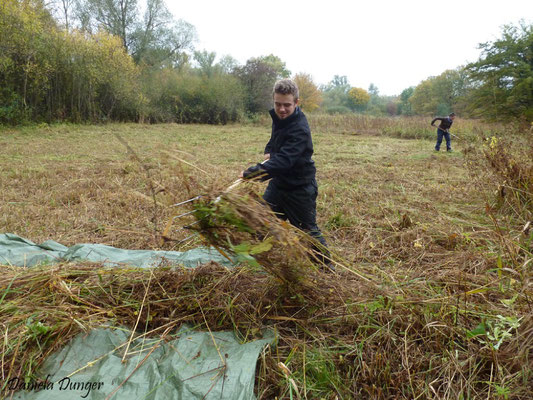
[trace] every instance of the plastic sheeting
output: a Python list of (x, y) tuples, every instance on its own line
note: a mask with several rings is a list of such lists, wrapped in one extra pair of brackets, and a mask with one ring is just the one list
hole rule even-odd
[[(22, 400), (103, 399), (193, 400), (200, 399), (227, 399), (242, 400), (255, 398), (253, 391), (257, 358), (265, 345), (274, 341), (273, 331), (266, 331), (261, 339), (241, 344), (232, 332), (198, 332), (184, 326), (175, 334), (165, 338), (137, 338), (129, 345), (128, 354), (123, 363), (123, 357), (132, 331), (121, 328), (110, 327), (79, 335), (63, 348), (47, 358), (38, 374), (45, 381), (39, 386), (38, 381), (32, 382), (13, 377), (8, 384), (9, 389), (18, 389), (13, 398)], [(184, 252), (137, 250), (126, 250), (98, 244), (79, 244), (69, 248), (51, 240), (38, 244), (14, 234), (0, 234), (0, 264), (27, 267), (64, 261), (86, 261), (101, 262), (107, 265), (124, 264), (141, 267), (157, 266), (161, 264), (177, 264), (192, 267), (211, 261), (228, 266), (233, 264), (214, 249), (199, 248)]]
[[(29, 381), (13, 398), (21, 400), (55, 400), (88, 399), (92, 400), (115, 399), (180, 400), (221, 399), (244, 400), (255, 398), (253, 391), (257, 359), (263, 347), (274, 340), (273, 332), (267, 331), (262, 338), (241, 345), (232, 332), (195, 332), (183, 326), (170, 340), (139, 338), (131, 343), (126, 361), (122, 360), (131, 332), (123, 329), (101, 329), (77, 336), (70, 344), (48, 358), (44, 364), (40, 375), (46, 380), (39, 391), (34, 390)], [(13, 380), (10, 385), (21, 383)]]
[(168, 264), (179, 264), (189, 268), (211, 261), (227, 266), (232, 266), (231, 262), (214, 249), (206, 248), (193, 249), (185, 252), (169, 251), (134, 250), (122, 249), (100, 244), (78, 244), (69, 248), (52, 240), (38, 244), (14, 234), (6, 233), (0, 235), (0, 264), (27, 267), (43, 264), (54, 263), (65, 261), (84, 261), (101, 262), (107, 265), (127, 264), (128, 265), (142, 267), (157, 266), (163, 263)]

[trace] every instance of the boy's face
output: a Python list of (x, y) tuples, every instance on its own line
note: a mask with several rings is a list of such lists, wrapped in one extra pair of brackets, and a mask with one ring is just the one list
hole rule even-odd
[(274, 93), (274, 99), (273, 97), (274, 105), (274, 110), (276, 114), (280, 119), (284, 119), (292, 115), (295, 109), (298, 104), (298, 100), (295, 100), (293, 94), (286, 94)]
[(455, 115), (453, 115), (451, 116), (448, 117), (453, 121), (455, 119)]

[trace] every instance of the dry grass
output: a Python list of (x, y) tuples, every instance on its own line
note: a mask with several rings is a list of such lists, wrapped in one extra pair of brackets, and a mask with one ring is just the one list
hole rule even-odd
[[(258, 372), (258, 386), (262, 399), (287, 394), (288, 387), (280, 371), (273, 368), (280, 360), (290, 367), (299, 385), (310, 385), (299, 390), (311, 396), (326, 395), (334, 390), (343, 397), (406, 398), (435, 394), (444, 398), (455, 398), (467, 392), (471, 398), (490, 396), (491, 383), (513, 382), (524, 377), (531, 383), (529, 358), (533, 343), (533, 320), (521, 320), (520, 329), (516, 331), (509, 310), (501, 300), (514, 299), (512, 306), (515, 315), (523, 315), (526, 294), (520, 291), (520, 285), (504, 276), (468, 273), (454, 269), (422, 279), (405, 279), (401, 270), (367, 272), (365, 280), (350, 270), (335, 275), (311, 268), (295, 271), (305, 274), (305, 280), (279, 273), (282, 268), (292, 270), (295, 264), (280, 265), (275, 252), (262, 260), (268, 274), (246, 267), (229, 270), (214, 263), (193, 269), (160, 267), (154, 270), (107, 268), (97, 265), (62, 265), (27, 269), (5, 268), (0, 285), (3, 295), (0, 310), (5, 325), (2, 366), (4, 383), (12, 376), (31, 376), (45, 356), (62, 345), (81, 330), (85, 331), (102, 324), (117, 324), (142, 327), (139, 334), (157, 334), (186, 322), (202, 329), (233, 330), (244, 340), (254, 339), (265, 326), (277, 327), (279, 343), (275, 351), (267, 351)], [(480, 323), (495, 336), (490, 340), (484, 336), (470, 337)], [(270, 229), (284, 232), (275, 239), (291, 237), (292, 229), (280, 223)], [(525, 388), (509, 383), (517, 398), (528, 398)], [(510, 337), (497, 336), (495, 328), (512, 331)], [(218, 227), (217, 232), (225, 232), (227, 227)]]
[[(314, 132), (327, 133), (335, 133), (353, 135), (365, 135), (388, 136), (407, 139), (429, 139), (433, 140), (436, 134), (436, 128), (430, 125), (432, 117), (413, 116), (409, 117), (380, 117), (353, 113), (332, 115), (325, 114), (307, 113), (307, 117)], [(478, 120), (457, 118), (451, 131), (456, 140), (471, 141), (477, 140), (481, 137), (487, 137), (499, 134), (508, 134), (520, 132), (520, 124), (506, 124), (488, 123)], [(263, 117), (258, 121), (265, 125), (269, 125), (268, 117)]]
[[(401, 140), (386, 136), (363, 136), (316, 132), (314, 137), (320, 186), (318, 204), (319, 223), (344, 268), (333, 276), (309, 266), (305, 242), (288, 226), (279, 222), (257, 203), (253, 190), (227, 196), (216, 207), (210, 201), (247, 165), (258, 161), (268, 133), (264, 127), (240, 127), (112, 125), (104, 127), (56, 127), (0, 133), (0, 145), (6, 150), (0, 157), (1, 177), (0, 229), (39, 241), (53, 238), (68, 245), (80, 242), (97, 242), (129, 248), (159, 248), (161, 233), (174, 210), (168, 206), (204, 192), (201, 220), (225, 222), (200, 225), (206, 239), (227, 251), (238, 248), (244, 260), (255, 252), (268, 274), (251, 265), (229, 271), (212, 264), (197, 269), (109, 270), (93, 265), (70, 265), (27, 270), (5, 267), (0, 287), (0, 313), (9, 329), (3, 351), (14, 362), (3, 362), (3, 373), (33, 372), (34, 363), (77, 331), (108, 321), (134, 325), (145, 292), (152, 311), (141, 314), (140, 326), (149, 331), (187, 321), (204, 328), (234, 330), (244, 339), (253, 338), (265, 325), (278, 328), (278, 347), (265, 350), (256, 374), (259, 398), (411, 398), (507, 398), (526, 399), (530, 396), (533, 342), (531, 253), (517, 237), (524, 222), (490, 206), (494, 188), (479, 166), (479, 153), (466, 161), (461, 153), (432, 154), (433, 143), (421, 140)], [(143, 168), (112, 134), (116, 130), (142, 160)], [(27, 322), (36, 309), (42, 309), (45, 317)], [(53, 328), (40, 336), (36, 321)], [(177, 242), (167, 241), (162, 247), (173, 248)], [(42, 353), (35, 346), (35, 340), (44, 345)], [(277, 368), (282, 361), (290, 372)], [(113, 278), (101, 281), (102, 273)], [(195, 247), (200, 239), (186, 244)]]

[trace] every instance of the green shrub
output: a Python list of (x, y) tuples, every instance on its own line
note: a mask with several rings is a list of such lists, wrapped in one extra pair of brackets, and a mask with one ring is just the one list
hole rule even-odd
[(28, 119), (28, 112), (24, 109), (22, 99), (18, 94), (14, 92), (7, 88), (0, 88), (0, 124), (5, 124), (14, 125), (19, 123), (24, 122)]
[(93, 34), (75, 31), (67, 32), (59, 28), (42, 2), (5, 0), (0, 8), (0, 100), (0, 122), (15, 124), (31, 121), (48, 121), (66, 120), (77, 121), (129, 120), (137, 118), (141, 100), (138, 84), (139, 72), (131, 57), (127, 54), (119, 38), (104, 32)]
[(148, 98), (148, 119), (153, 122), (201, 123), (214, 124), (224, 124), (240, 120), (244, 112), (244, 98), (243, 91), (238, 81), (230, 75), (198, 76), (191, 73), (180, 73), (172, 68), (153, 73), (146, 81), (145, 91)]

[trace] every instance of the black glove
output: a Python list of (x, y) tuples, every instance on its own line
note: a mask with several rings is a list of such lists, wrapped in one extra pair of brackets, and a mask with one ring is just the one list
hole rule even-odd
[(263, 168), (261, 164), (257, 164), (257, 165), (252, 166), (247, 169), (243, 172), (243, 179), (251, 179), (255, 180), (264, 181), (270, 178), (270, 177), (267, 171)]

